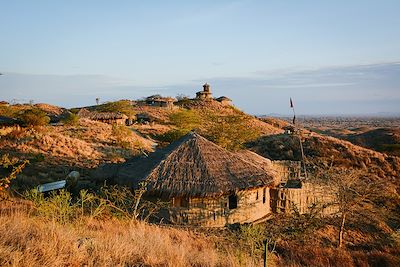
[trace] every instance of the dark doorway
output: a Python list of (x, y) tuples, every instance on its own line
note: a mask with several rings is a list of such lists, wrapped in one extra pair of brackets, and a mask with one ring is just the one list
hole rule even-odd
[(237, 195), (230, 195), (229, 198), (229, 209), (233, 209), (237, 208), (238, 200)]

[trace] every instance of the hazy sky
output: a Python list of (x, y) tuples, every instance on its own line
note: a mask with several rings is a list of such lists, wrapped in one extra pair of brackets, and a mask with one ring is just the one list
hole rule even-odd
[(95, 103), (95, 98), (100, 97), (101, 101), (140, 97), (156, 93), (174, 96), (179, 93), (194, 96), (204, 82), (210, 82), (215, 96), (225, 95), (231, 97), (237, 106), (250, 113), (288, 113), (288, 99), (293, 96), (298, 113), (306, 114), (400, 112), (400, 0), (351, 0), (313, 1), (301, 0), (251, 1), (115, 1), (87, 0), (83, 1), (31, 0), (0, 0), (0, 73), (0, 99), (25, 101), (48, 102), (68, 107)]

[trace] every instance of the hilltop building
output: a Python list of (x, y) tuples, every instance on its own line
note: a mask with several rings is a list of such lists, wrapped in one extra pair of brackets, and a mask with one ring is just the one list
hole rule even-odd
[(84, 108), (83, 108), (76, 114), (81, 118), (86, 118), (91, 120), (98, 121), (109, 124), (117, 124), (122, 125), (129, 124), (130, 119), (129, 118), (129, 117), (124, 114), (117, 112), (92, 112)]
[(206, 82), (203, 86), (203, 91), (200, 91), (196, 93), (196, 99), (210, 99), (214, 98), (212, 96), (210, 85), (207, 83)]
[(159, 95), (155, 95), (147, 97), (145, 101), (146, 105), (153, 106), (161, 107), (172, 108), (174, 107), (174, 103), (178, 101), (174, 98), (170, 97), (163, 97)]
[(229, 98), (225, 96), (222, 96), (215, 99), (215, 100), (226, 106), (231, 106), (232, 104), (232, 100)]

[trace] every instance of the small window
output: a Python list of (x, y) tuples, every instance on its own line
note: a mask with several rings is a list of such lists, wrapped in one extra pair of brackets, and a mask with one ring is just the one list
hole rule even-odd
[(259, 198), (259, 193), (257, 189), (256, 196), (256, 200), (260, 199)]
[(238, 198), (237, 200), (237, 195), (230, 195), (229, 198), (229, 209), (233, 209), (237, 208), (237, 204)]
[(263, 203), (266, 203), (266, 188), (263, 188)]

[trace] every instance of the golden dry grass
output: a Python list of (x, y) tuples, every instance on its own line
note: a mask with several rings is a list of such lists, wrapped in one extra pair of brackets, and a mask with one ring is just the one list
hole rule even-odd
[[(141, 150), (150, 151), (152, 146), (152, 142), (142, 137), (131, 130), (127, 129), (123, 136), (117, 136), (112, 126), (104, 123), (92, 121), (80, 118), (78, 126), (49, 126), (33, 128), (23, 128), (17, 131), (11, 127), (1, 130), (0, 149), (6, 152), (17, 155), (30, 154), (40, 154), (48, 158), (52, 158), (54, 163), (65, 164), (80, 165), (92, 167), (96, 166), (100, 163), (110, 161), (116, 158), (120, 161), (137, 153), (140, 153)], [(119, 144), (123, 141), (124, 147)]]
[(113, 219), (105, 220), (96, 220), (82, 217), (72, 223), (62, 224), (36, 216), (30, 216), (30, 208), (24, 203), (20, 205), (14, 203), (12, 207), (3, 203), (0, 207), (0, 266), (177, 266), (258, 266), (249, 259), (243, 256), (238, 257), (233, 251), (226, 248), (217, 249), (210, 237), (192, 231), (146, 224), (142, 222)]

